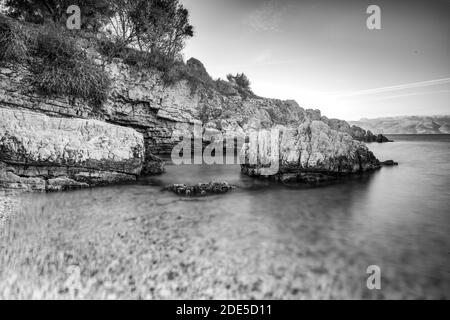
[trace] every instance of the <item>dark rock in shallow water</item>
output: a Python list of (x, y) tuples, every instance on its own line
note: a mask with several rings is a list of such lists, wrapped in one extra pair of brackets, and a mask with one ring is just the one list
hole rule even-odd
[(394, 160), (389, 160), (379, 163), (383, 166), (397, 166), (398, 164), (399, 163), (392, 161)]
[(373, 142), (381, 143), (394, 142), (385, 136), (381, 134), (373, 134), (370, 130), (366, 131), (365, 130), (361, 128), (356, 126), (352, 126), (350, 129), (350, 135), (355, 139), (359, 141), (370, 143)]
[(394, 141), (389, 139), (385, 136), (381, 134), (378, 134), (376, 137), (376, 142), (381, 143), (390, 142), (394, 142)]
[(168, 186), (163, 189), (165, 191), (171, 191), (175, 193), (180, 195), (193, 196), (203, 196), (213, 194), (221, 194), (226, 193), (230, 191), (236, 187), (232, 185), (231, 186), (228, 182), (223, 181), (217, 182), (201, 183), (191, 186), (183, 184), (175, 184)]
[(369, 142), (385, 143), (389, 142), (393, 142), (394, 141), (390, 140), (385, 136), (381, 134), (374, 134), (370, 131), (367, 131), (365, 136), (361, 139), (359, 140), (361, 141), (371, 143)]

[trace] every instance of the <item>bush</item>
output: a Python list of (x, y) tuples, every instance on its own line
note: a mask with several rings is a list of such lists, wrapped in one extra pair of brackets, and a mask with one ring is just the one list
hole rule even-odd
[(106, 101), (110, 82), (108, 76), (103, 70), (87, 57), (86, 53), (77, 45), (77, 39), (66, 31), (55, 27), (39, 27), (21, 23), (9, 18), (0, 15), (0, 47), (4, 49), (0, 53), (0, 64), (10, 63), (25, 65), (31, 72), (30, 83), (40, 92), (46, 95), (64, 95), (74, 98), (82, 99), (97, 106)]
[(55, 95), (59, 94), (82, 99), (92, 103), (97, 106), (103, 103), (107, 98), (110, 81), (107, 75), (102, 69), (87, 58), (86, 53), (79, 48), (76, 43), (76, 39), (67, 34), (63, 31), (58, 29), (47, 29), (37, 35), (36, 41), (33, 50), (33, 56), (37, 59), (31, 65), (30, 69), (33, 73), (32, 84), (42, 93), (48, 95)]
[(250, 90), (250, 84), (251, 84), (247, 76), (243, 73), (239, 74), (239, 73), (234, 76), (230, 74), (227, 75), (227, 79), (232, 83), (236, 84), (237, 87), (243, 90), (251, 91)]
[(150, 52), (142, 51), (127, 47), (125, 45), (105, 39), (100, 39), (97, 44), (97, 48), (98, 52), (108, 59), (119, 58), (123, 60), (123, 62), (133, 67), (140, 69), (144, 68), (147, 69), (155, 69), (164, 72), (171, 68), (176, 61), (155, 51), (151, 53)]
[(217, 91), (224, 95), (229, 96), (237, 95), (239, 93), (238, 92), (230, 82), (223, 80), (219, 78), (215, 82), (215, 84)]
[(13, 63), (23, 63), (27, 61), (28, 55), (28, 49), (27, 42), (29, 41), (27, 36), (20, 24), (5, 17), (0, 16), (0, 48), (2, 48), (0, 52), (0, 64)]
[[(98, 41), (97, 50), (108, 59), (117, 58), (122, 59), (124, 63), (139, 70), (145, 69), (150, 70), (155, 69), (162, 72), (162, 79), (165, 85), (172, 85), (182, 80), (187, 80), (191, 87), (193, 93), (199, 85), (202, 84), (208, 85), (208, 81), (204, 80), (194, 74), (184, 62), (163, 54), (157, 51), (150, 52), (142, 51), (127, 47), (119, 43), (115, 43), (109, 40), (102, 39)], [(209, 86), (213, 84), (212, 78), (210, 80)]]
[(243, 98), (246, 99), (249, 97), (253, 97), (255, 96), (252, 91), (250, 87), (250, 82), (247, 76), (243, 73), (239, 74), (239, 73), (234, 76), (231, 74), (227, 74), (227, 78), (229, 81), (236, 89)]

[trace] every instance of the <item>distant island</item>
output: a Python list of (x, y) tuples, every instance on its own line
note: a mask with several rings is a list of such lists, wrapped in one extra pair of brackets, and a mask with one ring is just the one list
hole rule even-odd
[(450, 115), (445, 116), (409, 116), (387, 117), (371, 119), (362, 118), (360, 121), (348, 121), (349, 124), (361, 127), (365, 130), (375, 131), (384, 134), (450, 134)]

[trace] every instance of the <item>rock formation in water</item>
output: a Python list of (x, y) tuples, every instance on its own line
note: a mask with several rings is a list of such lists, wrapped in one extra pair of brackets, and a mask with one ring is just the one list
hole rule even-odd
[(132, 129), (110, 124), (96, 120), (57, 118), (26, 110), (3, 108), (0, 111), (0, 187), (45, 191), (55, 191), (128, 181), (134, 181), (142, 171), (144, 155), (144, 140), (142, 134)]
[(399, 164), (393, 160), (387, 160), (380, 163), (383, 166), (398, 166)]
[(346, 133), (332, 129), (322, 121), (314, 120), (308, 120), (296, 127), (279, 127), (267, 134), (258, 134), (257, 139), (251, 139), (243, 146), (242, 172), (252, 176), (263, 176), (274, 177), (284, 182), (319, 182), (333, 179), (337, 176), (352, 173), (363, 172), (380, 168), (380, 163), (364, 143), (355, 140)]

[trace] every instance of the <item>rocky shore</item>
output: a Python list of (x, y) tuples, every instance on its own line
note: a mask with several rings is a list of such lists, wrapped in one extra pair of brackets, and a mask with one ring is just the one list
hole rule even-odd
[[(207, 138), (216, 135), (228, 140), (240, 139), (245, 140), (252, 131), (270, 130), (275, 127), (297, 128), (313, 122), (314, 134), (319, 140), (303, 141), (311, 138), (307, 135), (285, 135), (282, 142), (290, 150), (281, 150), (282, 170), (281, 174), (285, 176), (303, 172), (301, 179), (319, 179), (323, 173), (349, 173), (378, 167), (363, 145), (354, 141), (385, 142), (386, 138), (350, 125), (346, 121), (325, 118), (318, 110), (304, 109), (294, 101), (263, 98), (254, 95), (242, 96), (237, 90), (219, 91), (201, 79), (212, 79), (200, 61), (190, 58), (186, 67), (199, 77), (195, 88), (184, 78), (170, 85), (164, 84), (162, 72), (155, 70), (137, 70), (116, 58), (108, 60), (90, 47), (88, 53), (96, 63), (103, 66), (111, 81), (111, 86), (106, 103), (95, 107), (82, 100), (59, 95), (49, 97), (30, 90), (27, 81), (31, 76), (30, 71), (19, 65), (0, 66), (0, 187), (33, 191), (55, 191), (109, 184), (135, 181), (137, 176), (164, 173), (164, 163), (158, 156), (170, 154), (174, 146), (184, 137)], [(293, 163), (306, 157), (303, 148), (309, 149), (314, 145), (294, 146), (301, 141), (319, 145), (311, 153), (319, 155), (318, 162), (310, 160), (296, 167)], [(259, 175), (257, 167), (244, 167), (243, 172), (250, 175)], [(234, 146), (240, 152), (239, 143)], [(201, 130), (194, 131), (196, 124)]]

